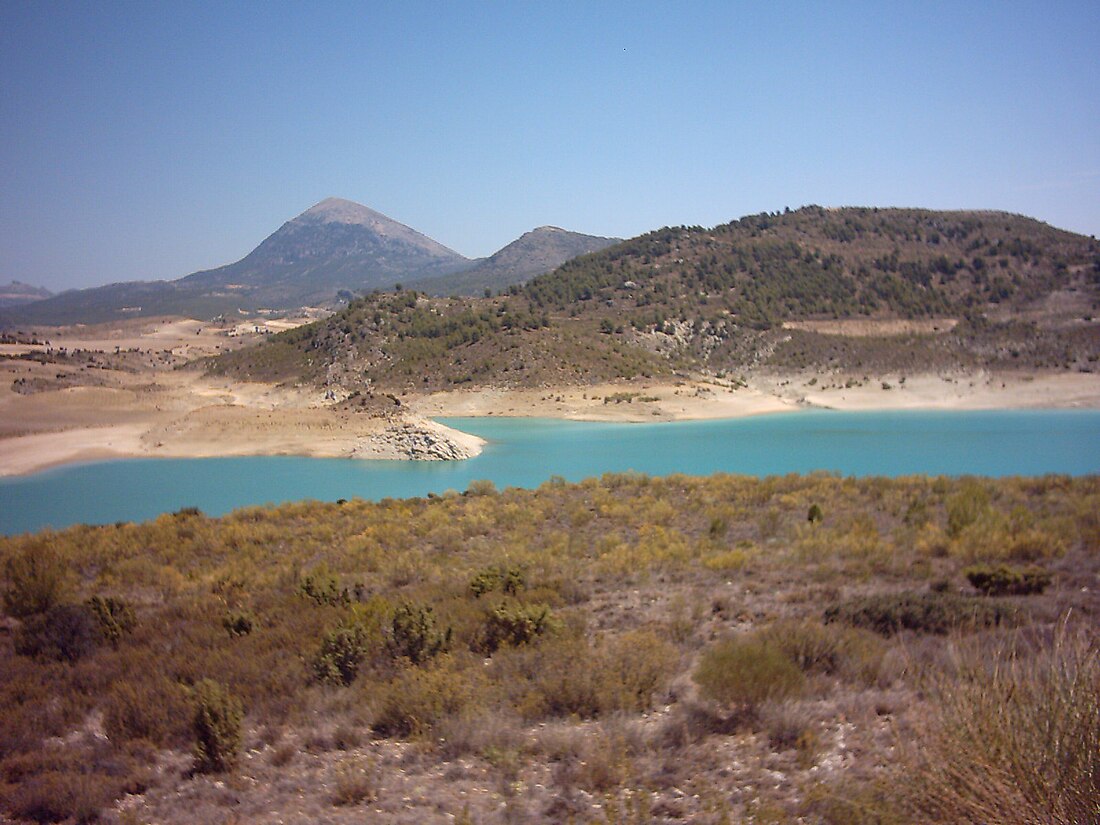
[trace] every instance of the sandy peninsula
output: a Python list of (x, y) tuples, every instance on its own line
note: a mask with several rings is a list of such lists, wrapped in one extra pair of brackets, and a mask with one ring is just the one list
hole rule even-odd
[(399, 397), (401, 403), (383, 415), (361, 413), (335, 403), (318, 389), (212, 379), (188, 364), (194, 358), (249, 345), (269, 330), (256, 323), (214, 326), (193, 321), (157, 320), (50, 331), (49, 343), (0, 345), (0, 475), (21, 475), (65, 463), (127, 457), (194, 457), (268, 455), (394, 459), (455, 460), (479, 454), (483, 441), (432, 420), (450, 416), (517, 416), (596, 421), (645, 422), (739, 417), (818, 408), (854, 410), (1045, 408), (1100, 409), (1100, 374), (1052, 372), (992, 374), (987, 372), (868, 376), (845, 373), (751, 374), (733, 380), (701, 376), (538, 389), (485, 388)]

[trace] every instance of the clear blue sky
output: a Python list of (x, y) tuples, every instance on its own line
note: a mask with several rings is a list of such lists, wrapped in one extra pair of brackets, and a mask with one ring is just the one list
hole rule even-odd
[(169, 278), (239, 259), (286, 220), (330, 194), (365, 203), (471, 257), (487, 255), (537, 225), (552, 224), (588, 233), (629, 237), (664, 225), (721, 223), (749, 213), (808, 204), (996, 208), (1022, 213), (1086, 234), (1100, 234), (1100, 2), (880, 2), (750, 3), (470, 2), (466, 3), (68, 2), (0, 0), (0, 283), (13, 278), (57, 289), (123, 280)]

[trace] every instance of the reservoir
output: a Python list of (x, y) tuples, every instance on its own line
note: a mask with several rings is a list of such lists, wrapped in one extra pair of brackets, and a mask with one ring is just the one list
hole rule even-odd
[(75, 524), (143, 520), (190, 505), (216, 516), (239, 507), (307, 499), (320, 500), (402, 498), (465, 489), (473, 479), (488, 479), (498, 487), (536, 487), (555, 475), (572, 481), (609, 472), (635, 471), (652, 475), (732, 473), (762, 476), (827, 471), (849, 476), (1091, 474), (1100, 472), (1100, 411), (839, 412), (815, 410), (748, 418), (652, 424), (618, 424), (518, 418), (447, 418), (442, 423), (483, 437), (489, 442), (480, 457), (456, 462), (376, 461), (282, 457), (203, 459), (134, 459), (65, 466), (26, 477), (0, 479), (0, 533), (9, 534)]

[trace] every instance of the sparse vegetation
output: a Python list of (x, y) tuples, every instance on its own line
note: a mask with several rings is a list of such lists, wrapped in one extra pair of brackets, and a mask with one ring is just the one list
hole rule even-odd
[[(1100, 545), (1097, 478), (972, 479), (713, 476), (706, 479), (615, 474), (582, 482), (421, 499), (248, 508), (217, 519), (198, 514), (0, 539), (0, 587), (14, 605), (49, 605), (8, 619), (0, 641), (0, 811), (39, 822), (117, 817), (106, 809), (125, 792), (127, 808), (167, 823), (220, 818), (223, 794), (273, 810), (302, 794), (315, 801), (314, 819), (360, 817), (367, 805), (429, 823), (463, 815), (470, 821), (603, 822), (611, 811), (643, 810), (652, 821), (907, 822), (965, 821), (996, 792), (1043, 821), (1083, 821), (1080, 793), (1096, 742), (1086, 687), (1095, 685), (1096, 548)], [(1059, 734), (1047, 744), (1027, 732), (1040, 722)], [(224, 779), (187, 778), (191, 768), (232, 773)], [(46, 545), (51, 563), (40, 569), (25, 562)], [(895, 730), (903, 730), (915, 753), (898, 751)], [(976, 570), (990, 586), (966, 585)], [(828, 517), (809, 522), (813, 504)]]

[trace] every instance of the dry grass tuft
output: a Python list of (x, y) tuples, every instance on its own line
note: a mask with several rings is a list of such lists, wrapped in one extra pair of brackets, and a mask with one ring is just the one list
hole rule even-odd
[(940, 672), (930, 678), (928, 715), (918, 723), (921, 747), (908, 755), (917, 778), (912, 804), (921, 821), (930, 823), (979, 822), (995, 825), (1024, 822), (1052, 823), (1058, 825), (1100, 821), (1100, 652), (1095, 641), (1063, 623), (1050, 643), (1033, 642), (1016, 651), (1004, 644), (989, 653), (975, 645), (959, 651), (954, 674)]

